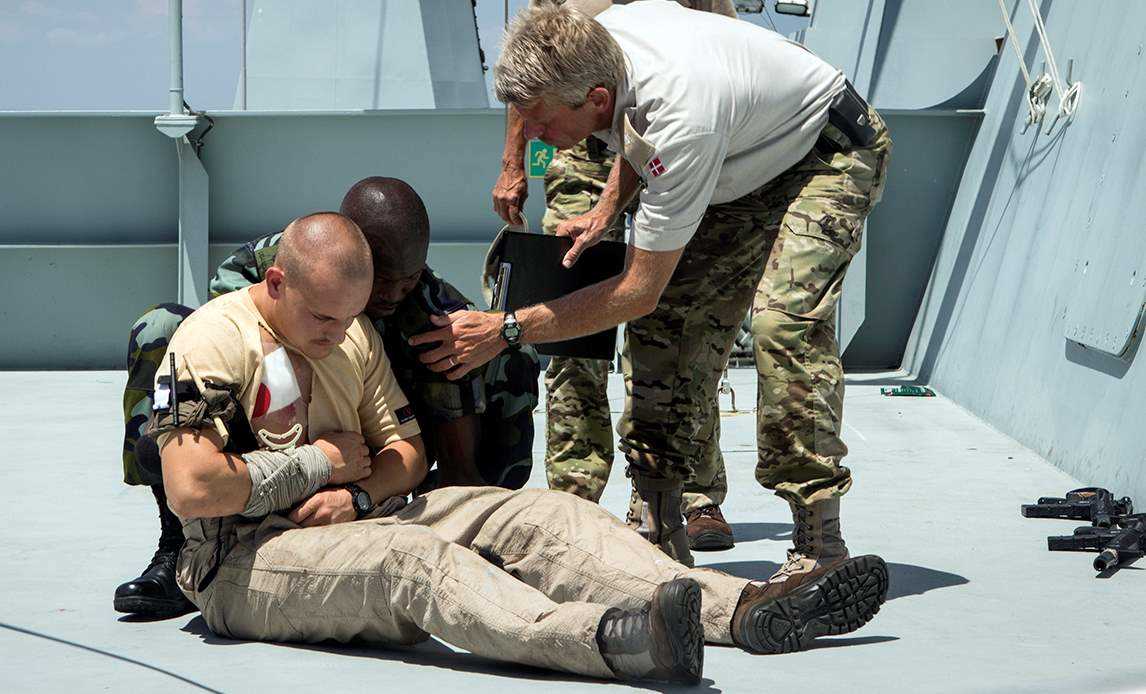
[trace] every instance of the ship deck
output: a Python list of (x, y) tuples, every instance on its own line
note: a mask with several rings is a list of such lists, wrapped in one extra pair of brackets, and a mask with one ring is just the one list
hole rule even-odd
[[(890, 598), (873, 622), (852, 635), (820, 640), (812, 651), (782, 656), (752, 656), (731, 648), (708, 647), (702, 691), (850, 690), (855, 691), (1109, 691), (1134, 689), (1146, 681), (1145, 623), (1135, 616), (1146, 600), (1146, 580), (1136, 565), (1096, 578), (1089, 555), (1046, 551), (1045, 536), (1070, 533), (1076, 522), (1021, 519), (1018, 505), (1083, 485), (946, 399), (882, 397), (878, 385), (897, 379), (896, 373), (849, 377), (845, 438), (856, 483), (843, 502), (844, 532), (853, 553), (880, 553), (890, 565)], [(0, 689), (7, 691), (181, 691), (366, 690), (566, 691), (633, 687), (486, 661), (434, 641), (410, 648), (252, 643), (217, 638), (197, 614), (159, 622), (135, 622), (111, 610), (113, 588), (142, 568), (153, 550), (157, 524), (150, 494), (119, 481), (121, 372), (10, 372), (0, 374), (0, 429), (10, 457), (0, 498), (2, 512), (0, 594)], [(753, 578), (768, 576), (783, 559), (791, 528), (786, 506), (754, 482), (754, 415), (749, 409), (732, 414), (725, 396), (722, 439), (731, 490), (724, 509), (739, 542), (731, 551), (697, 554), (698, 563)], [(602, 503), (614, 513), (623, 514), (629, 491), (619, 464)], [(736, 370), (731, 373), (740, 408), (751, 407), (755, 394), (754, 371)], [(530, 486), (544, 486), (543, 467), (536, 465)], [(620, 409), (621, 384), (613, 378), (614, 411)], [(540, 432), (545, 414), (535, 414)]]

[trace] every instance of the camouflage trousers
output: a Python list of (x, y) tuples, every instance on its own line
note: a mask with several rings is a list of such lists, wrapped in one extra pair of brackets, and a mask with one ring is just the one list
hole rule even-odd
[[(595, 502), (600, 499), (612, 469), (614, 446), (609, 403), (606, 391), (610, 362), (599, 360), (556, 357), (551, 360), (545, 376), (547, 394), (546, 443), (546, 471), (549, 488), (572, 493)], [(558, 152), (546, 173), (545, 181), (547, 209), (542, 221), (543, 232), (553, 235), (559, 222), (588, 212), (598, 201), (614, 160), (604, 149), (582, 142), (570, 149)], [(707, 412), (714, 434), (686, 484), (683, 505), (685, 513), (704, 506), (722, 504), (727, 490), (724, 463), (719, 446), (719, 409), (715, 396)], [(620, 219), (604, 236), (605, 240), (625, 241), (625, 231)]]
[(154, 380), (171, 337), (182, 321), (192, 313), (192, 309), (176, 303), (163, 303), (153, 307), (137, 320), (131, 330), (128, 346), (127, 365), (128, 376), (123, 399), (125, 427), (123, 451), (124, 482), (130, 485), (162, 485), (161, 472), (140, 465), (136, 455), (136, 445), (152, 411)]
[[(532, 412), (537, 400), (537, 356), (530, 350), (507, 350), (490, 362), (485, 368), (486, 409), (480, 416), (481, 438), (477, 455), (479, 473), (490, 485), (516, 489), (525, 486), (532, 468), (532, 447), (534, 435)], [(178, 304), (166, 303), (153, 307), (137, 320), (131, 331), (127, 359), (128, 377), (123, 400), (125, 425), (123, 456), (124, 482), (133, 485), (162, 485), (161, 472), (141, 466), (136, 454), (136, 445), (151, 412), (154, 380), (170, 338), (192, 309)], [(432, 427), (436, 416), (420, 412), (416, 401), (411, 400), (422, 428)]]
[(632, 464), (674, 479), (688, 479), (716, 433), (709, 412), (737, 330), (751, 304), (753, 337), (758, 374), (757, 481), (787, 499), (805, 504), (845, 493), (851, 485), (851, 472), (839, 463), (848, 450), (840, 438), (844, 381), (835, 332), (836, 307), (847, 267), (860, 246), (864, 220), (881, 196), (892, 142), (877, 112), (869, 111), (878, 136), (869, 147), (853, 148), (839, 131), (828, 125), (815, 148), (801, 161), (760, 188), (732, 202), (710, 206), (653, 313), (629, 323), (626, 336), (626, 410), (617, 429), (622, 437), (620, 446)]

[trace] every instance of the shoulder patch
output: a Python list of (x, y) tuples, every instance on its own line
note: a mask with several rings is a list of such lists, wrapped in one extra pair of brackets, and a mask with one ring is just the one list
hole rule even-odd
[(637, 172), (651, 171), (651, 165), (654, 159), (660, 164), (654, 145), (638, 133), (629, 118), (628, 113), (623, 116), (624, 124), (623, 155)]
[(415, 418), (415, 412), (413, 407), (410, 403), (396, 410), (395, 415), (400, 425), (401, 424), (407, 423)]

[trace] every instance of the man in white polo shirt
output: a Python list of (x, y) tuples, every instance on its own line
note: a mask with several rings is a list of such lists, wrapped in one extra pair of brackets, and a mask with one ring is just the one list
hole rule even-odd
[(863, 221), (881, 196), (891, 142), (877, 113), (859, 98), (841, 73), (802, 47), (760, 27), (659, 2), (638, 2), (608, 9), (593, 19), (563, 8), (532, 9), (512, 26), (496, 69), (496, 91), (525, 121), (525, 135), (567, 148), (592, 132), (621, 154), (597, 205), (585, 215), (565, 221), (557, 231), (574, 239), (567, 266), (600, 236), (640, 188), (626, 269), (622, 274), (554, 301), (505, 314), (460, 312), (440, 321), (442, 328), (413, 339), (418, 343), (441, 342), (422, 357), (434, 368), (460, 375), (488, 360), (509, 342), (548, 342), (586, 334), (627, 321), (627, 350), (633, 373), (625, 413), (618, 427), (635, 484), (653, 513), (652, 539), (674, 558), (690, 561), (679, 512), (681, 487), (712, 429), (704, 427), (704, 404), (715, 397), (721, 367), (743, 316), (751, 305), (759, 382), (757, 479), (791, 503), (795, 525), (794, 549), (769, 586), (778, 593), (785, 593), (843, 562), (849, 556), (839, 530), (839, 498), (850, 486), (850, 472), (839, 464), (847, 449), (840, 439), (843, 380), (834, 328), (835, 309), (847, 266), (860, 244)]
[[(545, 461), (546, 476), (550, 488), (569, 492), (596, 502), (602, 497), (613, 464), (614, 444), (607, 387), (610, 361), (554, 356), (545, 373), (546, 444)], [(546, 212), (540, 224), (544, 233), (554, 234), (562, 221), (585, 214), (597, 204), (615, 159), (601, 139), (591, 136), (571, 147), (557, 152), (545, 173)], [(682, 503), (690, 548), (704, 550), (730, 549), (734, 542), (733, 533), (719, 509), (727, 493), (725, 466), (719, 444), (719, 405), (714, 399), (706, 410), (715, 434), (693, 462), (693, 474), (685, 486)], [(528, 192), (524, 163), (526, 143), (522, 120), (512, 108), (508, 110), (501, 171), (493, 189), (494, 210), (508, 223), (518, 223)], [(623, 0), (530, 0), (530, 6), (563, 5), (592, 17)], [(732, 0), (675, 0), (690, 9), (738, 17)], [(642, 523), (644, 505), (634, 489), (627, 520), (636, 527)], [(625, 226), (623, 215), (603, 234), (603, 240), (625, 241)]]

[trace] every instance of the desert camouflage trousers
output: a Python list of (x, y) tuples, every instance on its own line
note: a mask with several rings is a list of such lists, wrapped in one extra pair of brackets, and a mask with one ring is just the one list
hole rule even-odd
[(632, 464), (669, 478), (687, 480), (716, 434), (710, 411), (736, 331), (751, 305), (755, 356), (758, 373), (757, 481), (786, 499), (805, 504), (845, 493), (851, 485), (850, 471), (839, 463), (848, 451), (840, 437), (844, 381), (835, 330), (836, 309), (847, 267), (860, 246), (864, 220), (881, 197), (892, 143), (877, 112), (869, 111), (878, 136), (870, 146), (854, 149), (834, 126), (826, 126), (818, 144), (805, 158), (760, 188), (732, 202), (710, 206), (653, 313), (629, 323), (626, 336), (626, 410), (618, 426), (622, 449)]
[[(480, 414), (481, 438), (478, 454), (478, 471), (488, 484), (510, 488), (525, 486), (532, 468), (532, 446), (534, 435), (532, 411), (536, 402), (536, 356), (522, 351), (507, 350), (486, 365), (483, 376), (486, 394), (486, 410)], [(137, 320), (130, 332), (127, 363), (128, 377), (123, 399), (125, 427), (123, 453), (124, 482), (133, 485), (162, 485), (161, 471), (148, 469), (140, 464), (136, 454), (136, 445), (151, 412), (154, 382), (157, 371), (165, 367), (160, 363), (169, 341), (182, 321), (193, 311), (189, 308), (175, 303), (164, 303), (153, 307)], [(416, 395), (427, 391), (403, 387), (409, 395), (423, 429), (434, 425), (438, 412), (422, 412)]]
[[(675, 562), (601, 507), (572, 495), (544, 489), (507, 490), (490, 487), (450, 487), (419, 496), (395, 515), (303, 529), (278, 514), (229, 526), (199, 519), (186, 522), (188, 538), (179, 565), (179, 583), (215, 633), (231, 638), (298, 642), (361, 641), (386, 645), (416, 643), (433, 636), (479, 656), (604, 678), (614, 677), (600, 653), (596, 637), (600, 620), (610, 608), (639, 609), (647, 606), (658, 584), (680, 577), (695, 578), (702, 590), (700, 618), (706, 642), (731, 645), (731, 617), (747, 580), (704, 568), (691, 569)], [(207, 567), (195, 564), (215, 527), (233, 527), (222, 538), (221, 564), (208, 585), (203, 580)]]
[[(614, 445), (609, 403), (606, 391), (610, 362), (600, 360), (554, 357), (546, 372), (546, 470), (549, 487), (596, 501), (600, 499), (612, 469)], [(570, 149), (558, 151), (545, 176), (547, 209), (542, 221), (543, 232), (553, 235), (559, 222), (588, 212), (599, 200), (614, 159), (602, 148), (592, 150), (582, 142)], [(719, 409), (714, 399), (708, 415), (716, 432), (687, 482), (683, 502), (683, 512), (723, 502), (727, 489), (724, 465), (719, 446)], [(624, 241), (626, 236), (622, 219), (605, 233), (604, 240)]]

